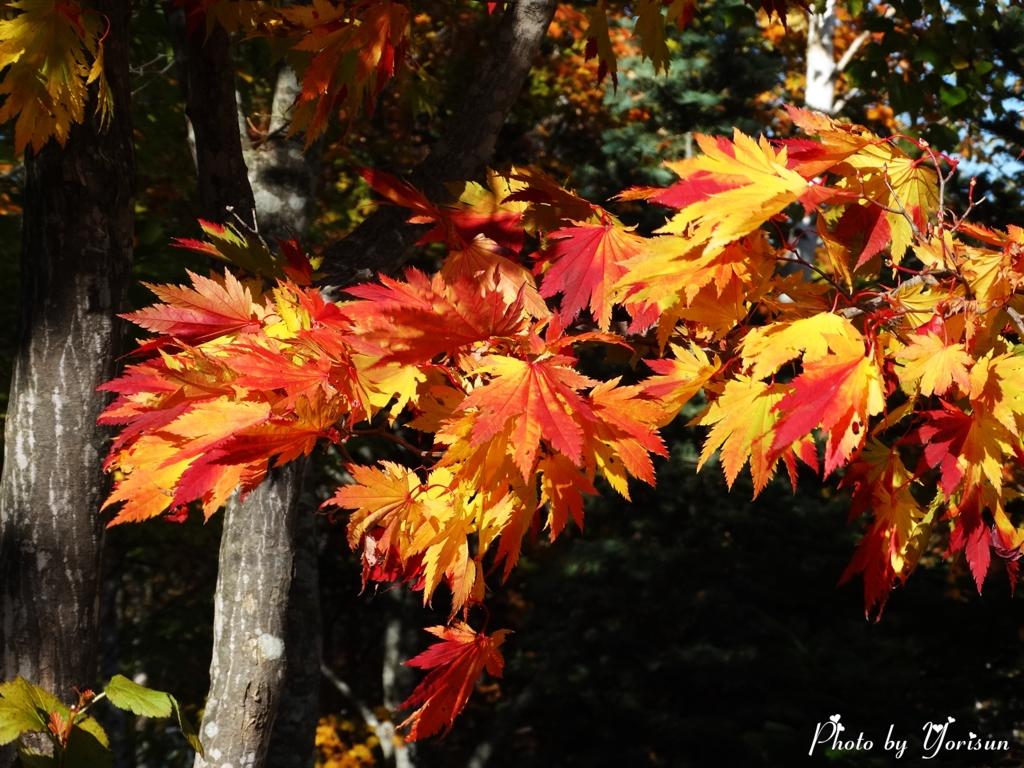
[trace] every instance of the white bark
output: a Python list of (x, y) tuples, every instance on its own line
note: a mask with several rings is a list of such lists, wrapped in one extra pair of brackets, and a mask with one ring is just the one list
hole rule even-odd
[(829, 114), (834, 111), (836, 78), (839, 72), (835, 59), (834, 35), (836, 23), (835, 0), (827, 0), (821, 14), (809, 13), (808, 39), (806, 53), (806, 73), (805, 106), (809, 109)]

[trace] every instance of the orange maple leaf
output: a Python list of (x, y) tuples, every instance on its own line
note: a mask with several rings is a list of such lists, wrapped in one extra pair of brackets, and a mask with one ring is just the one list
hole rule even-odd
[(440, 353), (453, 354), (463, 347), (495, 337), (516, 335), (526, 326), (528, 318), (524, 311), (522, 298), (509, 302), (505, 294), (494, 282), (494, 276), (483, 275), (478, 281), (464, 276), (450, 285), (439, 275), (429, 278), (419, 270), (411, 269), (406, 272), (406, 281), (402, 282), (381, 276), (381, 285), (363, 285), (348, 289), (349, 293), (363, 300), (344, 305), (341, 309), (354, 325), (352, 343), (371, 356), (406, 364), (427, 363)]
[(896, 358), (908, 361), (898, 372), (899, 379), (904, 382), (919, 381), (921, 395), (944, 395), (955, 381), (962, 392), (968, 392), (971, 386), (968, 369), (974, 361), (963, 343), (948, 343), (943, 337), (932, 332), (929, 326), (923, 326), (913, 338), (911, 344), (896, 354)]
[[(396, 63), (402, 62), (407, 44), (410, 10), (407, 3), (396, 0), (379, 0), (354, 6), (344, 3), (335, 4), (327, 0), (314, 0), (313, 5), (293, 6), (280, 10), (281, 16), (305, 34), (292, 48), (291, 60), (302, 76), (302, 92), (297, 100), (289, 136), (305, 128), (307, 148), (326, 129), (328, 120), (334, 108), (345, 104), (349, 119), (364, 105), (372, 112), (373, 100), (394, 73)], [(357, 10), (362, 11), (357, 21), (353, 16)], [(313, 54), (307, 59), (301, 54)]]
[(522, 360), (501, 355), (492, 355), (473, 372), (491, 376), (489, 383), (475, 388), (459, 406), (461, 411), (476, 410), (470, 447), (478, 446), (503, 431), (510, 420), (515, 420), (510, 436), (513, 447), (513, 458), (524, 478), (531, 474), (541, 439), (547, 441), (554, 450), (562, 452), (575, 464), (580, 465), (584, 432), (574, 418), (575, 413), (593, 418), (590, 409), (576, 391), (593, 386), (598, 383), (581, 375), (571, 367), (575, 361), (567, 356), (549, 356), (534, 360)]
[(770, 384), (743, 376), (726, 382), (721, 395), (709, 405), (705, 412), (694, 420), (696, 424), (712, 426), (702, 450), (698, 465), (698, 472), (721, 446), (721, 460), (728, 487), (732, 487), (739, 473), (749, 458), (755, 496), (760, 493), (774, 474), (779, 455), (772, 456), (771, 447), (772, 432), (778, 420), (776, 406), (792, 391), (785, 384)]
[(158, 286), (144, 283), (164, 304), (152, 306), (121, 316), (149, 331), (195, 343), (234, 333), (257, 330), (261, 326), (262, 308), (255, 303), (248, 286), (241, 284), (229, 271), (225, 274), (223, 282), (188, 272), (194, 288), (183, 286)]

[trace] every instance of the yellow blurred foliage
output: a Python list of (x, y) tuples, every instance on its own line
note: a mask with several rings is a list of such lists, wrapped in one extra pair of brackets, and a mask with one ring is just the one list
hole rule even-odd
[(342, 718), (332, 714), (320, 719), (317, 727), (315, 740), (316, 752), (316, 768), (366, 768), (378, 764), (372, 750), (380, 744), (376, 735), (361, 722)]

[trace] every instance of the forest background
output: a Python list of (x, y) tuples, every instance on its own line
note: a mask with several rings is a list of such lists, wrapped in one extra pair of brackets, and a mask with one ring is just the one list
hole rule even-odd
[[(400, 756), (382, 746), (383, 724), (417, 679), (397, 663), (423, 650), (429, 618), (404, 589), (360, 593), (359, 560), (347, 547), (343, 528), (317, 516), (314, 531), (325, 669), (320, 688), (317, 763), (338, 767), (404, 762), (415, 766), (787, 765), (805, 757), (816, 723), (833, 713), (877, 740), (892, 725), (913, 746), (925, 721), (949, 718), (1012, 743), (1010, 754), (946, 756), (944, 765), (1020, 765), (1024, 699), (1015, 684), (1024, 667), (1024, 604), (997, 578), (978, 596), (963, 562), (943, 563), (938, 545), (912, 581), (893, 595), (880, 622), (866, 622), (858, 583), (835, 588), (860, 532), (844, 520), (848, 502), (808, 476), (795, 493), (778, 480), (753, 504), (748, 479), (729, 492), (713, 466), (695, 474), (702, 432), (678, 421), (666, 433), (672, 456), (660, 466), (658, 488), (636, 487), (631, 505), (609, 492), (588, 507), (586, 528), (548, 545), (541, 536), (491, 605), (497, 624), (514, 629), (504, 680), (483, 683), (451, 734)], [(805, 103), (808, 33), (806, 13), (790, 11), (787, 27), (743, 3), (715, 2), (702, 6), (687, 29), (670, 34), (670, 72), (658, 75), (630, 37), (633, 19), (613, 13), (612, 37), (619, 59), (618, 88), (598, 79), (598, 63), (585, 60), (583, 5), (561, 4), (527, 82), (500, 136), (492, 166), (535, 166), (599, 203), (628, 186), (671, 183), (661, 163), (694, 152), (693, 133), (789, 135), (792, 129), (781, 105)], [(1013, 113), (1024, 45), (1022, 13), (996, 4), (866, 6), (854, 2), (837, 10), (835, 60), (854, 49), (836, 83), (834, 112), (880, 132), (916, 135), (972, 159), (959, 187), (975, 172), (989, 200), (974, 217), (982, 223), (1022, 225), (1019, 115)], [(196, 720), (208, 688), (214, 590), (222, 515), (206, 524), (195, 514), (179, 526), (158, 521), (109, 530), (101, 611), (101, 677), (120, 673), (174, 694)], [(485, 52), (493, 22), (482, 2), (427, 3), (415, 5), (413, 53), (420, 67), (383, 91), (373, 116), (359, 116), (346, 132), (334, 124), (323, 142), (314, 215), (306, 241), (313, 250), (350, 232), (373, 208), (375, 198), (353, 165), (406, 174), (421, 160)], [(132, 22), (133, 111), (139, 175), (132, 309), (150, 301), (139, 281), (181, 283), (186, 269), (205, 269), (202, 259), (169, 245), (172, 237), (196, 236), (197, 195), (179, 81), (163, 8), (147, 0), (136, 5)], [(192, 755), (171, 723), (108, 714), (116, 766), (185, 766)], [(256, 145), (266, 138), (277, 67), (266, 41), (244, 41), (233, 47), (247, 135)], [(18, 296), (22, 168), (9, 135), (3, 137), (0, 279), (6, 297)], [(303, 501), (308, 517), (343, 477), (331, 452), (316, 455)], [(19, 307), (5, 300), (0, 381), (9, 382)], [(832, 765), (890, 765), (878, 750), (818, 757)], [(367, 459), (389, 456), (392, 445), (368, 438), (351, 452)], [(661, 222), (623, 203), (615, 212), (648, 232)]]

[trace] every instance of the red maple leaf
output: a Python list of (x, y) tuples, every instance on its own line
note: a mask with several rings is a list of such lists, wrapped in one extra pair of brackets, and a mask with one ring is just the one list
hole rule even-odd
[(432, 279), (412, 268), (406, 272), (406, 283), (381, 276), (381, 285), (360, 285), (346, 291), (363, 300), (345, 305), (342, 310), (359, 330), (351, 342), (372, 355), (381, 356), (383, 360), (409, 364), (428, 362), (440, 353), (453, 353), (461, 347), (496, 337), (515, 335), (524, 325), (523, 300), (507, 303), (503, 293), (494, 285), (487, 286), (485, 281), (478, 283), (464, 276), (449, 286), (439, 274)]
[(399, 727), (410, 726), (409, 739), (416, 740), (429, 736), (444, 728), (446, 733), (450, 729), (455, 718), (465, 706), (476, 681), (484, 670), (495, 677), (502, 677), (504, 659), (498, 650), (510, 630), (499, 630), (490, 636), (476, 633), (469, 625), (457, 621), (451, 626), (434, 626), (426, 630), (443, 640), (404, 664), (408, 666), (432, 670), (398, 709), (418, 707)]
[(885, 214), (885, 209), (875, 205), (860, 205), (855, 204), (847, 206), (833, 234), (841, 242), (859, 245), (861, 250), (854, 268), (858, 269), (874, 256), (882, 251), (891, 241), (891, 229)]
[[(917, 439), (924, 447), (921, 463), (940, 471), (939, 485), (948, 499), (963, 478), (964, 470), (958, 459), (974, 421), (971, 416), (940, 400), (943, 410), (924, 411), (919, 414), (925, 420), (909, 437)], [(923, 471), (923, 467), (919, 467), (918, 472)]]
[(588, 305), (601, 330), (608, 330), (610, 324), (612, 304), (611, 298), (612, 288), (625, 273), (624, 262), (642, 252), (642, 239), (614, 225), (598, 226), (589, 225), (562, 229), (548, 235), (552, 242), (545, 259), (553, 264), (545, 274), (540, 293), (542, 297), (549, 298), (562, 292), (561, 315), (569, 323)]
[(157, 286), (146, 284), (164, 303), (121, 316), (149, 331), (194, 342), (204, 341), (233, 333), (258, 330), (261, 326), (250, 291), (229, 272), (225, 274), (224, 283), (189, 272), (194, 288), (183, 286)]

